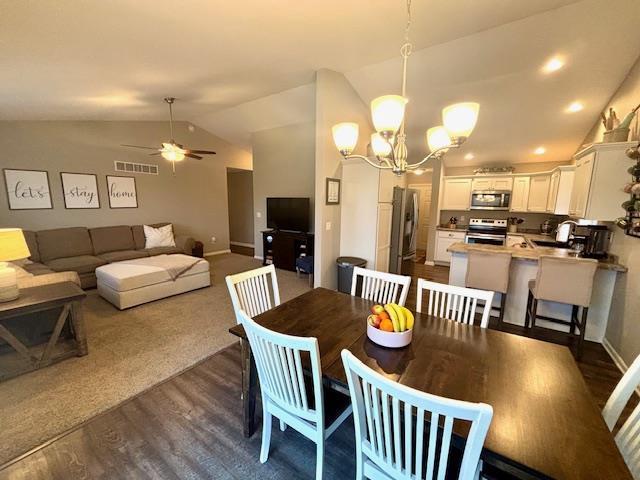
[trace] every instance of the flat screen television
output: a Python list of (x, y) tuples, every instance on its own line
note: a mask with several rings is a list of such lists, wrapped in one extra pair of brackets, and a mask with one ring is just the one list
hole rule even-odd
[(267, 198), (267, 227), (278, 230), (283, 230), (305, 232), (309, 232), (309, 218), (310, 206), (309, 198)]

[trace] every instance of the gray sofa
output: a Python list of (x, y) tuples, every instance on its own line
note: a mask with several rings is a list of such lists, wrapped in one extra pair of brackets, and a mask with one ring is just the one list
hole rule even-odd
[[(27, 263), (22, 266), (26, 271), (35, 275), (41, 275), (57, 272), (72, 271), (78, 274), (83, 289), (96, 287), (95, 268), (113, 262), (162, 254), (179, 253), (191, 255), (195, 242), (192, 237), (174, 234), (176, 246), (145, 249), (145, 239), (143, 225), (123, 226), (96, 227), (95, 228), (74, 227), (37, 231), (23, 231), (31, 253), (29, 260), (33, 263)], [(167, 225), (167, 223), (150, 225), (156, 227)]]

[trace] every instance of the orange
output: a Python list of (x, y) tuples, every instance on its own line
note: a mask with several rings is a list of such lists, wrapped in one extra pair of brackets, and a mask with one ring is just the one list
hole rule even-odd
[(382, 320), (389, 319), (389, 316), (387, 312), (386, 311), (382, 311), (382, 312), (378, 314), (378, 317)]
[(383, 320), (380, 324), (379, 329), (385, 331), (389, 332), (393, 332), (394, 330), (392, 322), (391, 322), (388, 318)]

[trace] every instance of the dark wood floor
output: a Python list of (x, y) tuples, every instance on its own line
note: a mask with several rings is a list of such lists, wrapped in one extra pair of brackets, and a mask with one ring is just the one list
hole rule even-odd
[[(203, 479), (207, 478), (228, 479), (293, 479), (313, 477), (315, 465), (315, 449), (312, 443), (290, 429), (285, 432), (273, 428), (270, 460), (264, 465), (259, 464), (260, 432), (248, 441), (243, 438), (241, 428), (239, 347), (234, 345), (175, 377), (109, 411), (90, 420), (70, 433), (52, 442), (0, 471), (0, 480), (35, 479), (121, 479)], [(582, 359), (578, 364), (597, 404), (602, 407), (621, 375), (600, 344), (588, 342)], [(325, 478), (354, 478), (353, 424), (348, 420), (331, 438), (327, 445)], [(443, 267), (430, 267), (417, 263), (405, 265), (407, 274), (446, 283), (449, 269)], [(547, 341), (563, 344), (571, 343), (564, 334), (537, 329), (532, 336)], [(518, 326), (506, 326), (501, 329), (517, 334), (530, 334)], [(408, 297), (415, 302), (414, 291)]]

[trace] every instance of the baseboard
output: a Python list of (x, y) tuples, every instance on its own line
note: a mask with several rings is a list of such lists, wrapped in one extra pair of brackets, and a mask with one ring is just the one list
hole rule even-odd
[(219, 255), (227, 253), (231, 253), (231, 250), (229, 249), (225, 249), (223, 250), (214, 251), (210, 252), (206, 252), (204, 253), (204, 257)]
[(250, 248), (255, 248), (255, 245), (252, 243), (245, 243), (241, 242), (229, 241), (230, 245), (245, 247)]
[(423, 263), (426, 265), (431, 266), (435, 266), (435, 263), (436, 262), (427, 260)]
[(602, 343), (604, 348), (611, 358), (615, 364), (623, 374), (627, 371), (628, 367), (623, 359), (606, 338), (603, 338)]
[(260, 260), (264, 260), (263, 256), (254, 255), (254, 258)]

